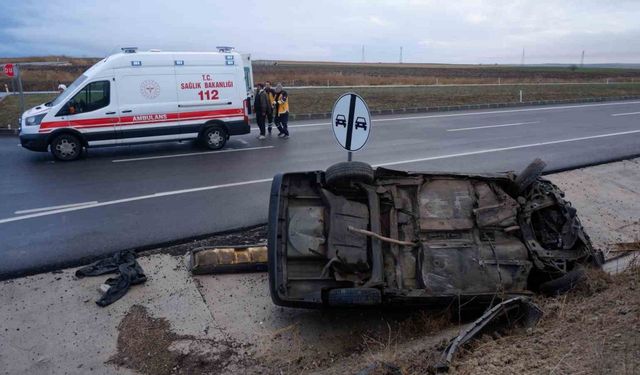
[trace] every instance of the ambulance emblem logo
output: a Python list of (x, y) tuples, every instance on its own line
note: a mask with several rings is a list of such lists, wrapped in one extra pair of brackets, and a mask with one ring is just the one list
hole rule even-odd
[(143, 97), (147, 98), (148, 99), (154, 99), (158, 97), (160, 93), (160, 86), (156, 81), (152, 80), (144, 80), (140, 85), (140, 91)]

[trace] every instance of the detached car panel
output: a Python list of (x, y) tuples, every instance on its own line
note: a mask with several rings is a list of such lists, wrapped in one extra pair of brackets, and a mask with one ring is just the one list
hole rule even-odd
[(560, 277), (582, 263), (589, 263), (602, 257), (592, 247), (573, 209), (556, 186), (538, 176), (542, 170), (529, 170), (525, 180), (511, 173), (492, 174), (411, 173), (380, 168), (375, 171), (363, 163), (342, 163), (325, 171), (281, 174), (275, 177), (272, 184), (269, 225), (269, 269), (272, 300), (278, 305), (298, 307), (392, 305), (405, 304), (437, 306), (470, 300), (481, 303), (491, 301), (495, 295), (508, 296), (529, 295), (545, 283)]

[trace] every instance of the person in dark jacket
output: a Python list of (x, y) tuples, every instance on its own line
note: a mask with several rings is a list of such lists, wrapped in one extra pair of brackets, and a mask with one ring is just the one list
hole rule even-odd
[(256, 90), (254, 101), (254, 111), (256, 118), (257, 124), (259, 128), (260, 132), (258, 139), (263, 140), (265, 139), (265, 123), (266, 117), (270, 104), (266, 93), (264, 89), (264, 85), (258, 82)]
[(288, 122), (289, 112), (289, 106), (288, 95), (286, 91), (284, 91), (282, 86), (279, 82), (275, 89), (275, 95), (273, 103), (274, 107), (275, 123), (279, 131), (278, 137), (285, 139), (289, 138), (289, 134), (287, 126)]
[(273, 104), (275, 96), (275, 91), (272, 87), (270, 81), (265, 81), (265, 92), (266, 92), (269, 105), (267, 112), (267, 121), (268, 125), (267, 128), (269, 136), (271, 135), (272, 131), (273, 124), (274, 118), (274, 108)]

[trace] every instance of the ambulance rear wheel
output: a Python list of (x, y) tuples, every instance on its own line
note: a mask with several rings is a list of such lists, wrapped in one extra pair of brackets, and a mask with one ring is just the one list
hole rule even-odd
[(78, 159), (82, 155), (83, 146), (81, 140), (77, 136), (70, 134), (61, 134), (53, 139), (50, 144), (50, 148), (51, 152), (55, 159), (62, 161), (70, 161)]
[(212, 150), (216, 150), (221, 149), (225, 146), (226, 142), (229, 137), (225, 129), (221, 127), (209, 127), (202, 133), (201, 138), (202, 143), (208, 148)]

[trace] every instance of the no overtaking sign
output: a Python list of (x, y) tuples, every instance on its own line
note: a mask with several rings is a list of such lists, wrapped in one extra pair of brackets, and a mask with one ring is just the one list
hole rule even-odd
[(332, 113), (332, 126), (333, 132), (338, 143), (348, 151), (358, 151), (366, 144), (371, 130), (371, 121), (369, 111), (365, 102), (361, 97), (354, 93), (346, 93), (339, 98), (334, 105)]

